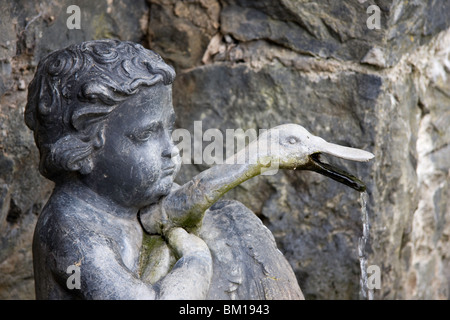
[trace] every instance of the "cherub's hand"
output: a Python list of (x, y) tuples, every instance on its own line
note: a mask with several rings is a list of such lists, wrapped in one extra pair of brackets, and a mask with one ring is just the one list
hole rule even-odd
[(200, 238), (190, 233), (179, 227), (176, 227), (169, 230), (165, 235), (168, 240), (169, 245), (172, 247), (175, 253), (179, 257), (190, 255), (199, 255), (204, 256), (207, 260), (211, 258), (209, 249), (205, 242)]
[(162, 281), (160, 287), (160, 297), (163, 299), (178, 299), (181, 297), (184, 299), (205, 299), (207, 295), (212, 277), (213, 267), (212, 257), (209, 248), (203, 240), (196, 236), (187, 232), (181, 228), (176, 227), (169, 230), (166, 235), (169, 244), (175, 252), (179, 259), (171, 271)]
[(163, 230), (168, 229), (164, 227), (168, 222), (167, 218), (163, 213), (161, 202), (156, 203), (140, 209), (139, 216), (141, 224), (145, 231), (150, 234), (155, 235), (163, 235)]
[[(171, 194), (164, 197), (158, 202), (145, 207), (140, 209), (139, 217), (140, 217), (141, 224), (145, 231), (150, 234), (155, 234), (162, 235), (166, 231), (170, 230), (171, 228), (175, 226), (170, 220), (166, 212), (163, 207), (163, 200)], [(171, 193), (179, 188), (178, 184), (174, 183), (172, 188)], [(180, 227), (184, 226), (178, 225)]]
[(198, 211), (186, 209), (186, 200), (189, 207), (189, 201), (193, 193), (197, 193), (201, 195), (203, 192), (201, 188), (195, 188), (195, 183), (191, 181), (181, 188), (175, 183), (170, 193), (164, 197), (157, 203), (148, 206), (141, 209), (139, 214), (141, 223), (145, 231), (150, 234), (154, 234), (165, 235), (170, 230), (175, 227), (180, 227), (186, 229), (191, 232), (195, 232), (201, 225), (203, 218), (204, 212), (207, 208), (198, 212)]

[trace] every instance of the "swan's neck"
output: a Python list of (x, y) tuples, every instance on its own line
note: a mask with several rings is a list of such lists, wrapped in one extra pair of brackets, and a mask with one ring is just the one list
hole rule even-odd
[(247, 180), (260, 174), (262, 165), (248, 158), (244, 159), (241, 152), (226, 160), (224, 164), (218, 164), (200, 173), (191, 180), (169, 195), (163, 201), (163, 207), (166, 213), (175, 224), (189, 227), (190, 221), (194, 222), (201, 221), (204, 212), (223, 196), (227, 192)]

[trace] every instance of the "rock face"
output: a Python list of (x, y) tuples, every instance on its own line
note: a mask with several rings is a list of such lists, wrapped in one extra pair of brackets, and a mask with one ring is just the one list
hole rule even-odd
[[(83, 40), (111, 37), (139, 42), (161, 54), (166, 61), (175, 67), (178, 73), (174, 88), (174, 105), (178, 116), (177, 125), (193, 132), (193, 121), (202, 121), (203, 132), (210, 128), (229, 129), (266, 129), (284, 123), (297, 123), (328, 141), (371, 151), (377, 157), (368, 164), (347, 163), (329, 159), (367, 182), (369, 219), (371, 224), (367, 264), (380, 267), (381, 287), (374, 290), (375, 299), (448, 299), (450, 295), (450, 222), (450, 178), (450, 4), (438, 0), (399, 1), (343, 1), (245, 0), (139, 1), (123, 0), (119, 1), (80, 1), (81, 29), (68, 30), (66, 23), (70, 1), (44, 1), (37, 4), (27, 1), (5, 1), (0, 6), (0, 151), (0, 298), (34, 298), (31, 252), (31, 239), (36, 218), (52, 187), (37, 171), (38, 155), (30, 132), (23, 123), (23, 111), (26, 101), (26, 88), (41, 57), (52, 50)], [(359, 299), (358, 239), (362, 234), (360, 198), (357, 192), (313, 172), (289, 171), (250, 180), (228, 194), (227, 198), (239, 200), (256, 213), (273, 233), (280, 249), (290, 261), (306, 299)], [(178, 179), (182, 184), (207, 165), (185, 165)]]

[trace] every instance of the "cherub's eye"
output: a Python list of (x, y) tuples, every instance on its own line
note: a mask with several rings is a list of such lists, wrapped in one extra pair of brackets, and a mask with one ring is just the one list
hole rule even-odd
[(146, 131), (137, 132), (139, 133), (134, 133), (131, 135), (134, 140), (139, 141), (146, 141), (152, 136), (153, 132), (152, 130), (144, 130)]
[(139, 142), (144, 142), (150, 139), (157, 132), (159, 125), (158, 123), (154, 123), (150, 125), (150, 126), (136, 130), (128, 135), (131, 139), (136, 141)]

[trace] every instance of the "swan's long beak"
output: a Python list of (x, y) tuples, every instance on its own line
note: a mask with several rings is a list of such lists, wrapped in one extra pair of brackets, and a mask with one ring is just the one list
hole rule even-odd
[(314, 171), (322, 174), (346, 185), (360, 192), (364, 192), (366, 188), (365, 184), (360, 179), (333, 165), (321, 162), (320, 159), (320, 154), (322, 153), (348, 160), (364, 162), (369, 161), (375, 157), (372, 153), (359, 149), (342, 146), (326, 142), (323, 138), (313, 136), (311, 140), (312, 148), (315, 152), (310, 155), (308, 164), (303, 169)]

